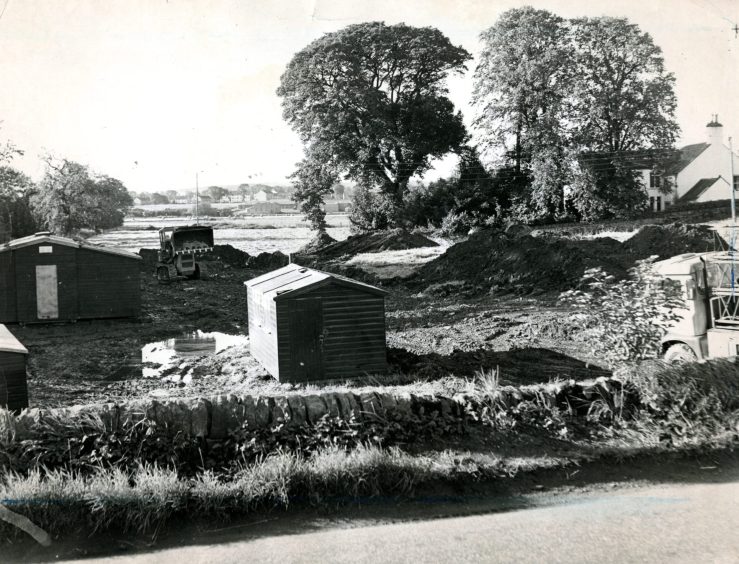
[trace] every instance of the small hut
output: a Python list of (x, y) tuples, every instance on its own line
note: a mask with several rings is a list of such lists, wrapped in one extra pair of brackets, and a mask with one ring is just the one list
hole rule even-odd
[(28, 353), (27, 349), (19, 342), (5, 326), (0, 324), (0, 407), (12, 410), (18, 410), (28, 407), (28, 399), (26, 369), (26, 360)]
[(125, 317), (138, 317), (140, 313), (140, 283), (141, 257), (136, 254), (56, 236), (43, 232), (0, 245), (0, 323), (25, 323)]
[(341, 379), (386, 372), (386, 354), (384, 301), (386, 292), (376, 287), (340, 276), (291, 264), (246, 282), (248, 303), (249, 332), (251, 352), (273, 376), (282, 382), (302, 382), (333, 379)]

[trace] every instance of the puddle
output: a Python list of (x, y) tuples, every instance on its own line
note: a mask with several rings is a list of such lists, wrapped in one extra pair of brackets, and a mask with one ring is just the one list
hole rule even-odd
[(249, 337), (242, 335), (233, 335), (217, 332), (208, 332), (196, 331), (194, 332), (184, 333), (176, 337), (161, 341), (146, 344), (142, 349), (142, 375), (146, 378), (158, 378), (178, 368), (183, 369), (178, 372), (178, 381), (181, 372), (188, 370), (188, 361), (198, 357), (214, 354), (233, 346), (247, 344)]

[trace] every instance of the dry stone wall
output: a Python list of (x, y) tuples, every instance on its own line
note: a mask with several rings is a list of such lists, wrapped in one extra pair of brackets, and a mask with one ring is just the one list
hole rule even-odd
[[(297, 426), (316, 423), (326, 416), (358, 421), (392, 417), (397, 414), (406, 417), (414, 416), (420, 419), (438, 417), (464, 417), (466, 408), (480, 399), (473, 395), (460, 394), (450, 397), (374, 392), (327, 392), (323, 394), (251, 397), (228, 394), (207, 398), (159, 400), (150, 399), (134, 400), (119, 404), (109, 403), (50, 409), (30, 408), (13, 417), (8, 411), (0, 420), (0, 438), (19, 440), (42, 438), (60, 429), (66, 430), (104, 425), (106, 431), (113, 433), (148, 421), (172, 435), (180, 434), (211, 439), (223, 439), (243, 425), (256, 429), (278, 425)], [(622, 409), (627, 402), (621, 382), (613, 378), (601, 378), (591, 382), (565, 382), (516, 388), (503, 386), (495, 392), (494, 401), (503, 408), (511, 408), (524, 401), (535, 401), (552, 406), (564, 407), (577, 415), (586, 414), (595, 401), (605, 401), (615, 410)]]

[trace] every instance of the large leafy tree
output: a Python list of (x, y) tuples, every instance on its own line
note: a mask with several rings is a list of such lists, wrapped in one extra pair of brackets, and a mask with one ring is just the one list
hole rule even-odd
[(578, 146), (593, 151), (603, 151), (615, 153), (651, 148), (672, 147), (680, 130), (675, 120), (676, 98), (674, 91), (675, 77), (665, 69), (661, 49), (655, 45), (650, 35), (641, 31), (639, 27), (622, 18), (601, 17), (572, 20), (573, 61), (577, 78), (572, 84), (570, 117), (574, 140)]
[(0, 242), (28, 235), (36, 231), (36, 225), (30, 210), (29, 199), (33, 193), (34, 185), (28, 176), (6, 165), (1, 165), (0, 170)]
[(126, 211), (133, 205), (133, 200), (123, 184), (119, 180), (103, 175), (93, 175), (86, 166), (66, 159), (57, 159), (46, 157), (47, 169), (45, 175), (31, 199), (31, 205), (38, 222), (54, 232), (63, 235), (70, 235), (84, 228), (93, 229), (97, 231), (121, 225)]
[[(300, 136), (306, 147), (306, 158), (298, 167), (314, 167), (317, 159), (328, 159), (329, 168), (366, 186), (377, 188), (396, 211), (401, 210), (411, 176), (428, 169), (431, 158), (441, 156), (459, 147), (466, 135), (461, 116), (447, 97), (445, 80), (449, 73), (462, 72), (470, 55), (463, 49), (454, 45), (437, 29), (374, 22), (352, 25), (317, 39), (294, 56), (283, 75), (277, 92), (282, 98), (284, 117)], [(316, 191), (324, 191), (323, 182), (316, 184)], [(312, 176), (298, 172), (297, 178)]]

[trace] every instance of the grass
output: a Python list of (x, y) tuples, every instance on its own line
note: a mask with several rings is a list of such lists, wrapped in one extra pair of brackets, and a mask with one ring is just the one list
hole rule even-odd
[[(350, 451), (334, 447), (323, 448), (308, 456), (278, 452), (243, 468), (228, 479), (211, 472), (204, 472), (192, 479), (180, 478), (175, 470), (145, 464), (129, 474), (119, 469), (103, 469), (86, 476), (66, 471), (41, 472), (37, 469), (25, 475), (11, 472), (0, 478), (0, 501), (14, 511), (23, 514), (52, 535), (84, 530), (97, 531), (109, 529), (156, 533), (168, 522), (180, 514), (203, 520), (219, 520), (265, 508), (286, 508), (293, 502), (320, 503), (324, 501), (344, 501), (375, 496), (410, 496), (422, 485), (438, 481), (468, 481), (486, 477), (508, 477), (521, 471), (570, 465), (570, 460), (547, 457), (541, 458), (503, 459), (493, 455), (445, 452), (413, 456), (396, 448), (382, 449), (375, 446), (362, 445)], [(0, 536), (10, 538), (19, 532), (0, 521)]]

